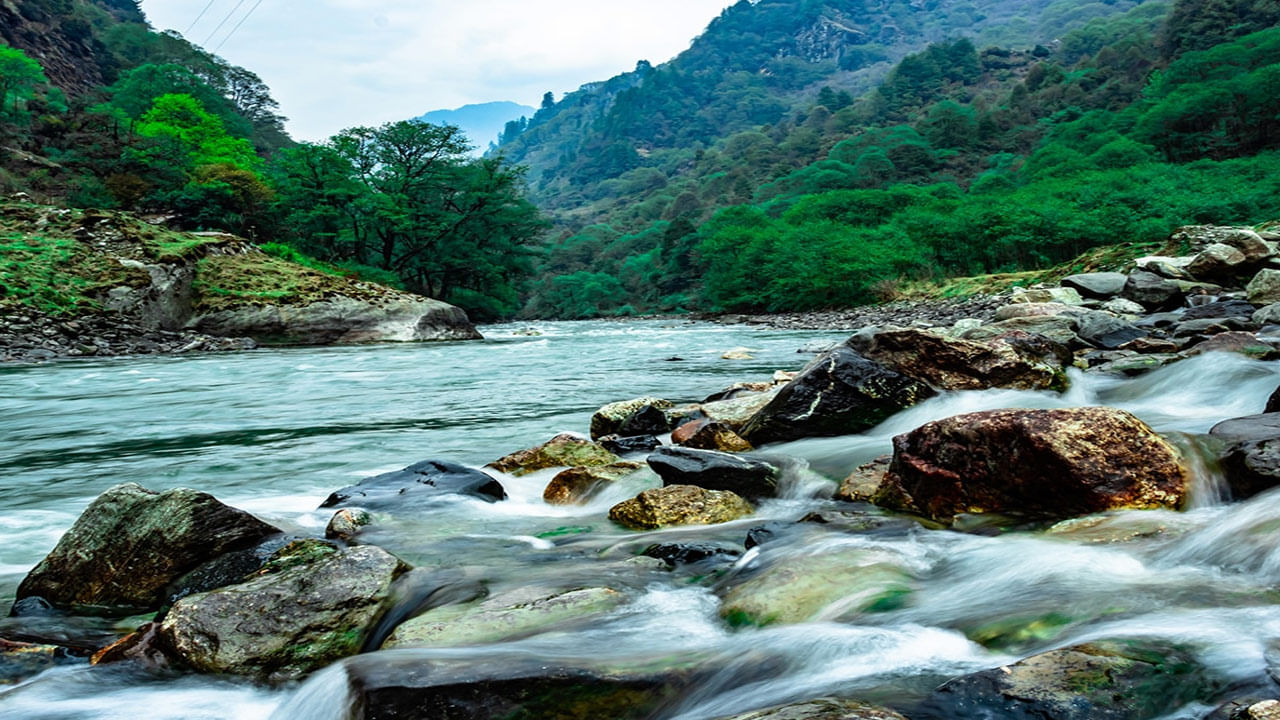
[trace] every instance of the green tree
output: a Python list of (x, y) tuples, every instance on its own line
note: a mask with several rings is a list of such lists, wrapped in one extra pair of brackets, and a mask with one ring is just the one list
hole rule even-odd
[(11, 101), (12, 112), (16, 115), (20, 109), (20, 101), (27, 98), (37, 86), (49, 83), (39, 62), (28, 57), (19, 49), (0, 45), (0, 110)]

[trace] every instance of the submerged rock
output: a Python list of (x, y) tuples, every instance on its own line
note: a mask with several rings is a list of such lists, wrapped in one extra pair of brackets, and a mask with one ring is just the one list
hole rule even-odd
[(0, 687), (18, 683), (53, 667), (88, 663), (86, 658), (77, 656), (64, 647), (12, 641), (0, 638)]
[(515, 639), (593, 619), (623, 604), (627, 595), (609, 588), (582, 588), (548, 594), (545, 589), (524, 588), (513, 592), (494, 596), (474, 604), (445, 606), (430, 610), (399, 625), (383, 644), (382, 649), (410, 647), (445, 647), (485, 644)]
[(719, 720), (908, 720), (903, 716), (886, 708), (854, 701), (831, 698), (822, 698), (806, 702), (774, 707), (718, 719)]
[(1064, 518), (1112, 509), (1180, 507), (1187, 491), (1187, 479), (1176, 450), (1137, 417), (1115, 408), (1088, 407), (1069, 409), (984, 411), (935, 421), (894, 439), (894, 458), (874, 502), (885, 507), (911, 512), (936, 520), (946, 520), (960, 513), (994, 513), (1046, 518)]
[(928, 698), (916, 718), (920, 720), (989, 720), (998, 707), (998, 717), (1010, 720), (1148, 720), (1163, 716), (1194, 700), (1206, 700), (1216, 685), (1185, 649), (1155, 641), (1104, 641), (1079, 645), (1032, 656), (1014, 664), (964, 676), (945, 683)]
[(56, 607), (87, 610), (104, 609), (125, 613), (159, 609), (165, 598), (165, 587), (201, 564), (231, 550), (245, 548), (280, 530), (207, 494), (185, 488), (153, 493), (132, 482), (111, 488), (94, 500), (46, 557), (24, 578), (17, 591), (17, 599), (40, 596)]
[(617, 462), (621, 459), (599, 444), (570, 433), (563, 433), (538, 446), (507, 455), (487, 466), (512, 475), (520, 476), (536, 471), (554, 467), (586, 467), (607, 465)]
[(583, 504), (591, 499), (607, 486), (635, 473), (643, 467), (640, 463), (628, 461), (619, 461), (608, 465), (570, 468), (557, 474), (544, 489), (543, 498), (545, 502), (554, 505)]
[(841, 347), (823, 355), (780, 390), (776, 396), (752, 418), (740, 434), (755, 445), (807, 437), (850, 434), (870, 429), (895, 413), (933, 395), (934, 391), (925, 384), (889, 369), (858, 354), (849, 348)]
[(931, 332), (918, 330), (896, 330), (877, 333), (865, 356), (899, 373), (923, 381), (936, 388), (946, 390), (966, 390), (996, 388), (1031, 389), (1064, 389), (1067, 383), (1061, 364), (1056, 363), (1056, 357), (1028, 352), (1026, 346), (996, 338), (986, 343), (948, 338)]
[(256, 576), (243, 583), (185, 598), (174, 605), (159, 627), (159, 642), (179, 661), (201, 672), (235, 674), (284, 679), (302, 676), (359, 651), (367, 631), (385, 610), (391, 598), (391, 583), (409, 568), (401, 560), (376, 547), (368, 546), (340, 550), (321, 541), (300, 541), (283, 548)]
[(404, 469), (364, 479), (354, 485), (335, 491), (321, 504), (321, 508), (353, 506), (376, 510), (407, 510), (423, 502), (431, 502), (444, 495), (463, 495), (491, 502), (506, 500), (506, 491), (499, 482), (484, 472), (448, 461), (427, 460), (412, 465)]
[(794, 557), (779, 561), (724, 592), (720, 613), (732, 626), (764, 625), (850, 618), (862, 613), (898, 608), (912, 589), (911, 577), (895, 563), (896, 558), (890, 554), (863, 550), (856, 550), (831, 554)]
[(751, 505), (733, 492), (708, 490), (703, 488), (686, 485), (672, 485), (666, 487), (642, 492), (637, 497), (614, 506), (609, 512), (610, 519), (630, 529), (644, 530), (679, 525), (714, 524), (728, 522), (751, 515), (754, 511)]
[(722, 452), (679, 447), (664, 447), (651, 454), (647, 460), (648, 464), (662, 479), (665, 485), (693, 485), (711, 490), (728, 490), (750, 499), (776, 496), (782, 473), (781, 469), (775, 465), (765, 461)]
[(641, 554), (642, 556), (661, 560), (669, 567), (683, 565), (703, 563), (709, 560), (715, 560), (723, 562), (732, 562), (741, 556), (742, 552), (737, 547), (704, 543), (660, 543), (648, 546)]

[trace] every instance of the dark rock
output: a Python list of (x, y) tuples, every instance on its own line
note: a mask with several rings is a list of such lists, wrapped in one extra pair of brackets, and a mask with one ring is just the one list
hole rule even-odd
[(280, 531), (247, 513), (225, 505), (210, 495), (183, 488), (153, 493), (132, 482), (109, 489), (91, 503), (55, 547), (23, 580), (17, 591), (17, 599), (38, 596), (57, 607), (127, 613), (158, 609), (165, 599), (165, 586), (198, 566), (231, 550), (244, 548)]
[(87, 664), (87, 658), (76, 655), (66, 648), (58, 646), (16, 642), (0, 638), (0, 686), (14, 685), (28, 678), (54, 667), (77, 664)]
[(485, 466), (517, 476), (553, 467), (583, 467), (609, 465), (621, 459), (599, 444), (570, 433), (563, 433), (538, 446), (510, 454)]
[(723, 718), (718, 720), (908, 720), (903, 716), (887, 708), (854, 701), (832, 698), (823, 698), (806, 702), (769, 708)]
[(1038, 720), (1148, 720), (1165, 715), (1194, 700), (1206, 700), (1218, 686), (1185, 649), (1156, 642), (1136, 641), (1103, 641), (1065, 648), (1030, 657), (1012, 665), (983, 671), (949, 681), (933, 693), (913, 717), (919, 720)]
[(1280, 412), (1280, 387), (1278, 387), (1269, 397), (1265, 406), (1264, 412), (1267, 413)]
[(1173, 309), (1181, 305), (1184, 293), (1177, 282), (1143, 270), (1135, 270), (1129, 273), (1122, 296), (1136, 302), (1153, 311)]
[(788, 384), (761, 410), (751, 419), (740, 434), (755, 445), (812, 436), (828, 436), (857, 433), (873, 427), (897, 412), (933, 395), (934, 391), (925, 384), (888, 369), (846, 348), (838, 348), (821, 357)]
[(736, 548), (706, 543), (662, 543), (648, 546), (641, 554), (645, 556), (662, 560), (672, 567), (683, 565), (700, 563), (712, 559), (723, 562), (732, 562), (743, 553)]
[(708, 490), (700, 487), (684, 485), (673, 485), (640, 493), (637, 497), (614, 506), (609, 512), (609, 519), (631, 529), (647, 530), (680, 525), (713, 524), (728, 522), (751, 515), (754, 511), (751, 505), (733, 492)]
[(1182, 313), (1178, 312), (1162, 312), (1150, 314), (1135, 321), (1135, 326), (1146, 328), (1148, 327), (1160, 329), (1173, 327), (1178, 323), (1182, 321)]
[(967, 390), (999, 387), (1021, 389), (1064, 388), (1066, 384), (1061, 365), (1054, 364), (1042, 354), (1030, 354), (1026, 344), (1011, 343), (999, 338), (983, 343), (945, 337), (931, 332), (910, 329), (879, 332), (866, 353), (867, 358), (903, 375), (917, 379), (942, 390)]
[(828, 526), (829, 529), (852, 534), (897, 535), (903, 534), (920, 526), (918, 522), (903, 517), (857, 512), (830, 510), (810, 512), (797, 522)]
[(648, 406), (663, 410), (669, 409), (673, 406), (669, 401), (654, 397), (642, 397), (609, 404), (602, 407), (593, 414), (590, 423), (590, 435), (592, 439), (599, 439), (608, 435), (621, 435), (620, 430), (625, 421), (638, 411)]
[(1125, 411), (1102, 407), (1043, 410), (999, 410), (974, 413), (935, 421), (894, 439), (894, 459), (875, 499), (876, 504), (944, 521), (960, 513), (989, 513), (1046, 518), (1065, 518), (1113, 509), (1179, 507), (1184, 499), (1188, 481), (1176, 450), (1140, 420)]
[(771, 524), (752, 528), (748, 531), (744, 543), (745, 550), (770, 542), (779, 536), (779, 526), (775, 524)]
[(157, 631), (160, 644), (177, 659), (200, 672), (257, 676), (278, 680), (298, 677), (360, 651), (365, 635), (390, 604), (392, 582), (409, 567), (380, 548), (368, 546), (340, 550), (319, 540), (294, 542), (277, 552), (257, 575), (244, 583), (184, 598), (174, 605)]
[(764, 461), (721, 452), (680, 447), (665, 447), (657, 450), (647, 458), (648, 465), (662, 478), (665, 485), (693, 485), (711, 490), (728, 490), (750, 499), (755, 499), (776, 496), (782, 472), (777, 466)]
[(1075, 310), (1070, 314), (1077, 319), (1078, 324), (1076, 332), (1078, 337), (1092, 346), (1105, 349), (1115, 349), (1131, 341), (1149, 335), (1148, 331), (1137, 327), (1109, 313), (1099, 311)]
[(1176, 338), (1190, 337), (1197, 335), (1212, 335), (1232, 331), (1255, 331), (1257, 327), (1249, 318), (1231, 317), (1224, 318), (1206, 318), (1183, 321), (1174, 326), (1172, 334)]
[(663, 445), (657, 437), (640, 435), (624, 437), (616, 435), (607, 435), (598, 439), (599, 444), (610, 452), (620, 456), (636, 453), (647, 453)]
[(1060, 281), (1063, 286), (1073, 288), (1079, 292), (1082, 297), (1106, 300), (1118, 296), (1123, 291), (1128, 277), (1122, 273), (1114, 272), (1096, 272), (1067, 276)]
[(1280, 412), (1271, 412), (1263, 414), (1231, 419), (1219, 423), (1210, 430), (1210, 434), (1227, 444), (1219, 454), (1219, 462), (1235, 498), (1240, 499), (1246, 498), (1280, 484)]
[(1233, 332), (1219, 333), (1183, 351), (1187, 357), (1201, 355), (1208, 352), (1233, 352), (1245, 355), (1258, 360), (1271, 360), (1280, 359), (1280, 352), (1275, 345), (1261, 339), (1252, 332)]
[(12, 617), (54, 617), (64, 614), (41, 596), (31, 596), (19, 599), (14, 602), (9, 614)]
[(621, 424), (617, 430), (616, 434), (624, 437), (631, 436), (651, 436), (665, 434), (671, 430), (670, 420), (661, 408), (651, 405), (645, 405), (628, 416)]
[(1180, 348), (1179, 344), (1163, 338), (1141, 337), (1126, 343), (1120, 346), (1119, 350), (1136, 352), (1140, 354), (1171, 353), (1176, 353)]
[(239, 582), (260, 569), (282, 548), (298, 538), (279, 535), (250, 548), (228, 552), (195, 568), (165, 588), (166, 603), (171, 604), (189, 595), (212, 590)]
[(1232, 299), (1220, 300), (1207, 304), (1189, 308), (1182, 315), (1184, 321), (1211, 318), (1239, 318), (1249, 320), (1257, 309), (1253, 304), (1244, 300)]
[(351, 506), (357, 506), (369, 509), (390, 511), (411, 509), (416, 504), (434, 501), (441, 496), (453, 494), (474, 497), (490, 502), (505, 500), (507, 495), (500, 483), (484, 472), (447, 461), (426, 460), (401, 470), (364, 479), (354, 485), (335, 491), (321, 504), (321, 508)]

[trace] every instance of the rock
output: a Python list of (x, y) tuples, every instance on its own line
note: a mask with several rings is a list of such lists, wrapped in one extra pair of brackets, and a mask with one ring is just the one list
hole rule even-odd
[(1226, 420), (1215, 425), (1209, 434), (1227, 444), (1219, 454), (1219, 462), (1235, 499), (1246, 498), (1280, 484), (1280, 412), (1269, 411), (1263, 414)]
[(665, 485), (692, 485), (711, 490), (728, 490), (749, 499), (776, 497), (782, 472), (780, 468), (771, 463), (723, 452), (680, 447), (665, 447), (657, 450), (647, 458), (647, 463), (662, 479)]
[(1134, 261), (1136, 268), (1168, 279), (1179, 280), (1191, 279), (1186, 269), (1194, 258), (1193, 256), (1178, 257), (1158, 256), (1147, 256)]
[(1258, 360), (1272, 360), (1280, 358), (1280, 352), (1275, 345), (1261, 339), (1252, 332), (1231, 331), (1219, 333), (1183, 351), (1184, 356), (1191, 357), (1211, 352), (1233, 352), (1245, 355)]
[(859, 549), (827, 554), (784, 558), (724, 592), (719, 614), (734, 626), (785, 624), (853, 618), (860, 614), (897, 608), (912, 590), (911, 577), (895, 564), (896, 558), (890, 554)]
[(1280, 270), (1267, 268), (1259, 271), (1246, 286), (1248, 301), (1257, 306), (1269, 305), (1280, 301)]
[(1273, 325), (1280, 324), (1280, 302), (1270, 304), (1258, 309), (1252, 314), (1251, 319), (1254, 323), (1260, 326), (1265, 325)]
[(280, 679), (299, 677), (359, 651), (366, 634), (390, 603), (392, 581), (409, 568), (403, 562), (379, 548), (368, 546), (340, 550), (318, 540), (294, 542), (279, 552), (256, 576), (244, 583), (185, 598), (174, 605), (157, 631), (159, 642), (181, 662), (201, 672), (247, 675)]
[(1232, 331), (1251, 331), (1256, 329), (1252, 324), (1251, 320), (1234, 317), (1226, 318), (1208, 318), (1185, 321), (1177, 324), (1173, 329), (1174, 338), (1186, 338), (1201, 335), (1212, 335)]
[(1118, 349), (1124, 351), (1130, 351), (1142, 354), (1147, 354), (1164, 353), (1168, 354), (1175, 353), (1180, 349), (1178, 344), (1170, 340), (1158, 338), (1145, 337), (1141, 337), (1121, 345)]
[(242, 582), (247, 576), (260, 570), (284, 547), (298, 538), (278, 533), (252, 547), (227, 552), (200, 565), (168, 585), (164, 590), (165, 606), (170, 605), (187, 596)]
[(903, 716), (886, 708), (854, 701), (832, 698), (822, 698), (806, 702), (769, 708), (723, 718), (718, 720), (908, 720)]
[(1218, 243), (1214, 243), (1207, 246), (1193, 258), (1192, 262), (1187, 266), (1187, 270), (1195, 279), (1216, 282), (1229, 282), (1239, 275), (1245, 273), (1249, 264), (1244, 254), (1231, 246)]
[(1115, 349), (1128, 342), (1147, 335), (1148, 331), (1137, 327), (1106, 312), (1080, 309), (1072, 311), (1071, 315), (1077, 320), (1076, 334), (1082, 340), (1092, 346), (1105, 349)]
[(1256, 311), (1255, 306), (1249, 302), (1237, 299), (1224, 299), (1189, 308), (1182, 315), (1184, 321), (1212, 318), (1216, 319), (1229, 318), (1251, 319)]
[(849, 502), (870, 502), (878, 490), (888, 469), (892, 456), (882, 456), (857, 468), (843, 480), (839, 490), (834, 494), (834, 499)]
[(525, 588), (491, 597), (479, 602), (465, 605), (448, 605), (430, 610), (399, 625), (382, 645), (382, 649), (413, 647), (448, 647), (485, 644), (511, 640), (595, 619), (623, 604), (627, 600), (624, 594), (613, 589), (597, 587), (547, 593), (545, 589)]
[(680, 525), (713, 524), (728, 522), (751, 515), (754, 511), (750, 504), (734, 493), (727, 491), (716, 491), (688, 485), (673, 485), (642, 492), (637, 497), (614, 506), (609, 512), (610, 519), (628, 528), (641, 530)]
[(1081, 340), (1076, 336), (1077, 320), (1069, 315), (1064, 314), (1053, 316), (1017, 317), (988, 324), (964, 334), (963, 339), (981, 342), (993, 339), (1014, 332), (1039, 335), (1065, 346), (1072, 347), (1080, 346)]
[(363, 479), (354, 485), (335, 491), (321, 504), (321, 508), (352, 506), (375, 510), (394, 511), (408, 510), (425, 502), (433, 502), (446, 495), (462, 495), (492, 502), (506, 500), (506, 492), (499, 482), (484, 472), (447, 461), (425, 460), (401, 470)]
[(671, 430), (671, 421), (664, 410), (652, 405), (647, 405), (640, 408), (627, 417), (619, 427), (616, 434), (623, 436), (652, 436), (665, 434)]
[[(999, 321), (1027, 317), (1053, 317), (1067, 312), (1073, 307), (1060, 303), (1015, 303), (998, 308), (995, 313), (995, 320)], [(980, 323), (970, 329), (981, 327)]]
[(669, 409), (673, 406), (669, 401), (654, 397), (642, 397), (609, 404), (600, 408), (592, 417), (590, 423), (590, 436), (594, 441), (607, 435), (618, 434), (623, 422), (633, 414), (647, 406), (651, 406), (661, 410)]
[(635, 473), (642, 467), (641, 463), (621, 460), (617, 462), (601, 466), (569, 468), (557, 474), (544, 489), (543, 500), (552, 505), (565, 505), (584, 504), (593, 498), (605, 487)]
[(601, 437), (597, 440), (605, 450), (620, 456), (642, 453), (646, 454), (663, 445), (656, 436), (645, 436), (641, 435), (624, 437), (614, 434)]
[(1216, 244), (1230, 246), (1243, 254), (1249, 263), (1256, 264), (1264, 262), (1275, 254), (1272, 249), (1257, 232), (1251, 228), (1243, 227), (1205, 226), (1185, 226), (1180, 228), (1171, 235), (1171, 241), (1187, 246), (1197, 251), (1202, 251)]
[(1183, 359), (1182, 355), (1171, 353), (1155, 353), (1144, 355), (1140, 355), (1118, 359), (1098, 365), (1096, 371), (1127, 376), (1138, 376)]
[(746, 360), (755, 359), (749, 348), (739, 347), (730, 350), (721, 355), (721, 359), (730, 360)]
[(1135, 270), (1129, 273), (1122, 295), (1125, 298), (1140, 304), (1152, 311), (1173, 309), (1181, 305), (1184, 293), (1180, 286), (1174, 281), (1143, 270)]
[(739, 434), (750, 420), (778, 396), (784, 386), (780, 386), (766, 392), (744, 395), (719, 401), (707, 402), (697, 406), (697, 411), (710, 420), (722, 423)]
[(723, 423), (714, 421), (699, 422), (692, 433), (682, 441), (677, 441), (673, 434), (673, 442), (694, 449), (711, 450), (723, 452), (748, 452), (753, 450), (753, 446)]
[(86, 658), (77, 656), (64, 647), (12, 641), (0, 638), (0, 687), (14, 685), (51, 668), (62, 666), (88, 663)]
[(1025, 346), (997, 338), (984, 343), (948, 338), (927, 331), (901, 330), (878, 333), (866, 354), (868, 358), (900, 374), (923, 381), (933, 387), (944, 390), (970, 390), (994, 388), (1033, 389), (1065, 389), (1067, 381), (1060, 364), (1055, 364), (1055, 359), (1027, 352)]
[(1075, 289), (1082, 297), (1095, 299), (1108, 300), (1114, 298), (1122, 293), (1128, 277), (1122, 273), (1114, 272), (1096, 272), (1094, 273), (1076, 274), (1065, 277), (1060, 281), (1063, 286)]
[(553, 467), (590, 467), (607, 465), (618, 462), (620, 458), (596, 443), (572, 434), (565, 433), (556, 436), (544, 444), (508, 455), (485, 466), (506, 473), (518, 476)]
[(925, 384), (879, 365), (847, 348), (839, 348), (822, 356), (782, 389), (770, 402), (753, 417), (740, 434), (754, 445), (813, 436), (828, 436), (857, 433), (873, 427), (897, 412), (933, 395), (934, 391)]
[(1207, 699), (1217, 685), (1185, 649), (1153, 641), (1102, 641), (1060, 649), (1029, 657), (1014, 664), (963, 676), (943, 684), (924, 702), (917, 720), (985, 720), (992, 717), (992, 708), (1000, 708), (999, 717), (1014, 720), (1148, 720), (1165, 715), (1191, 701)]
[(1055, 303), (1064, 305), (1077, 306), (1082, 304), (1083, 300), (1079, 292), (1071, 287), (1052, 287), (1035, 289), (1013, 288), (1012, 303)]
[(1264, 413), (1280, 412), (1280, 386), (1269, 396), (1265, 406)]
[(462, 309), (436, 300), (387, 290), (386, 296), (376, 300), (368, 300), (338, 295), (300, 306), (256, 304), (247, 303), (228, 309), (197, 313), (186, 326), (207, 334), (234, 337), (250, 337), (262, 344), (296, 344), (303, 345), (400, 341), (429, 341), (482, 339)]
[(339, 539), (343, 541), (350, 541), (365, 527), (373, 523), (373, 516), (365, 510), (358, 508), (346, 508), (336, 511), (326, 526), (325, 533), (326, 539)]
[(1140, 315), (1145, 313), (1145, 308), (1141, 305), (1131, 300), (1117, 297), (1104, 303), (1101, 307), (1102, 310), (1120, 315)]
[(56, 607), (78, 610), (104, 609), (125, 614), (158, 609), (164, 600), (166, 586), (203, 563), (229, 551), (248, 547), (281, 530), (220, 502), (210, 495), (183, 488), (156, 493), (130, 482), (110, 488), (91, 503), (53, 549), (23, 580), (16, 593), (18, 600), (38, 595)]
[(1045, 518), (1065, 518), (1113, 509), (1180, 507), (1189, 484), (1176, 450), (1135, 416), (1114, 408), (1088, 407), (1071, 409), (983, 411), (935, 421), (894, 439), (894, 457), (875, 501), (877, 505), (922, 515), (933, 520), (947, 520), (959, 513), (990, 513)]
[(695, 564), (714, 559), (724, 562), (732, 562), (742, 555), (742, 551), (736, 548), (706, 543), (662, 543), (648, 546), (643, 552), (643, 556), (662, 560), (667, 566), (674, 567), (680, 565)]

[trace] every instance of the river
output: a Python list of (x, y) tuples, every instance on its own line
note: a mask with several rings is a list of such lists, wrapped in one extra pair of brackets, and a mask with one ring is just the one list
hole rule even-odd
[[(628, 603), (591, 627), (471, 650), (415, 651), (422, 656), (491, 665), (524, 656), (565, 661), (678, 658), (718, 670), (666, 714), (673, 719), (711, 718), (836, 692), (882, 702), (918, 698), (949, 677), (994, 666), (1049, 648), (1115, 636), (1158, 637), (1194, 643), (1204, 663), (1230, 681), (1261, 676), (1270, 644), (1280, 641), (1280, 606), (1272, 605), (1280, 575), (1280, 496), (1273, 491), (1236, 505), (1221, 503), (1213, 477), (1203, 477), (1191, 511), (1120, 513), (1079, 532), (989, 535), (912, 529), (877, 534), (805, 533), (761, 549), (777, 559), (851, 548), (889, 553), (915, 578), (909, 602), (851, 623), (829, 621), (735, 630), (719, 619), (714, 583), (685, 575), (638, 573), (619, 563), (658, 538), (742, 543), (748, 529), (771, 522), (786, 523), (837, 503), (813, 497), (814, 473), (834, 479), (889, 449), (891, 437), (935, 418), (989, 408), (1110, 405), (1130, 410), (1165, 434), (1202, 433), (1221, 419), (1257, 413), (1280, 381), (1280, 365), (1210, 353), (1132, 380), (1076, 373), (1068, 394), (1001, 391), (946, 393), (857, 436), (799, 441), (768, 449), (805, 460), (810, 471), (789, 497), (762, 503), (753, 519), (705, 529), (629, 534), (604, 517), (610, 505), (657, 481), (644, 472), (583, 507), (553, 508), (540, 500), (547, 473), (502, 480), (512, 498), (502, 503), (465, 502), (384, 533), (385, 546), (418, 567), (459, 570), (499, 587), (577, 574), (628, 593)], [(477, 466), (565, 431), (585, 432), (591, 413), (605, 403), (646, 394), (694, 402), (738, 380), (767, 380), (775, 370), (798, 370), (812, 355), (798, 351), (845, 335), (651, 320), (488, 326), (485, 342), (275, 350), (195, 356), (82, 360), (0, 369), (0, 530), (0, 603), (8, 607), (18, 583), (99, 492), (128, 480), (149, 488), (194, 487), (296, 533), (319, 535), (331, 513), (315, 509), (328, 492), (367, 476), (435, 457)], [(0, 717), (33, 719), (292, 718), (327, 720), (341, 716), (343, 685), (329, 670), (296, 687), (270, 689), (235, 680), (143, 672), (132, 668), (68, 666), (0, 691)], [(1049, 637), (993, 651), (970, 640), (977, 628), (1056, 613), (1061, 619)], [(751, 360), (722, 360), (725, 350), (749, 347)], [(1097, 543), (1100, 536), (1143, 535), (1133, 542)], [(1199, 718), (1210, 708), (1189, 707), (1172, 717)]]

